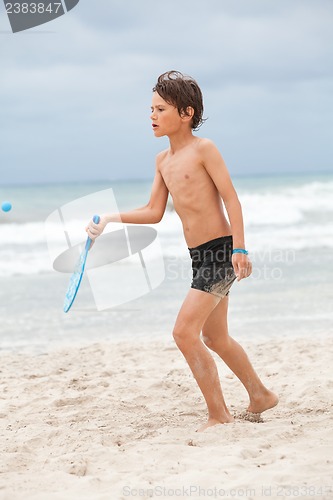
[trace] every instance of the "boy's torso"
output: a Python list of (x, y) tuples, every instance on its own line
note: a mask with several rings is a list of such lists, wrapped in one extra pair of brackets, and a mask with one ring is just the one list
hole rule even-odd
[(218, 237), (231, 234), (230, 226), (225, 217), (221, 197), (213, 181), (209, 175), (201, 158), (199, 144), (201, 139), (196, 139), (173, 155), (169, 150), (162, 153), (159, 160), (159, 170), (173, 200), (174, 207), (182, 222), (185, 239), (189, 247), (194, 247)]

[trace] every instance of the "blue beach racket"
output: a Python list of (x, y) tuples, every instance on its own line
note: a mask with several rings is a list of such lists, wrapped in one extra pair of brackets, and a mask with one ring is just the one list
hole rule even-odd
[[(84, 248), (76, 265), (73, 273), (70, 280), (68, 288), (66, 293), (63, 310), (66, 314), (71, 307), (74, 301), (80, 285), (83, 275), (85, 267), (87, 257), (92, 241), (90, 237), (88, 237)], [(93, 216), (93, 220), (97, 225), (101, 218), (97, 215)]]

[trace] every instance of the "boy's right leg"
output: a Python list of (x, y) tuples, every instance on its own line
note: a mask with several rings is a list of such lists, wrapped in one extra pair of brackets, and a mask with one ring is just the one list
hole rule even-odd
[(208, 422), (202, 426), (199, 430), (203, 430), (208, 427), (220, 423), (232, 422), (233, 418), (229, 412), (224, 400), (217, 369), (214, 359), (200, 338), (200, 334), (203, 326), (207, 318), (218, 304), (221, 299), (206, 292), (196, 290), (191, 288), (187, 295), (179, 312), (175, 325), (173, 333), (175, 341), (185, 358), (192, 372), (205, 399), (208, 410)]
[(254, 369), (245, 351), (233, 338), (229, 336), (227, 320), (228, 302), (228, 296), (222, 299), (217, 306), (211, 313), (203, 326), (202, 333), (204, 343), (212, 350), (217, 353), (241, 381), (245, 387), (249, 395), (250, 403), (247, 411), (253, 413), (260, 413), (275, 406), (278, 402), (278, 397), (264, 386)]

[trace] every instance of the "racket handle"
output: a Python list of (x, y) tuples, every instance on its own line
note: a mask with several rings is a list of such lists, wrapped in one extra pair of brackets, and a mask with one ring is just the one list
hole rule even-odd
[(98, 224), (100, 220), (100, 216), (98, 215), (94, 215), (93, 218), (93, 222), (97, 224)]

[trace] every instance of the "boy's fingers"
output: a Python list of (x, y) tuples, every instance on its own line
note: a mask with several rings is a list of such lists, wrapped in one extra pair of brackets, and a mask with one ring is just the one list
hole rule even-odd
[(249, 277), (252, 273), (252, 264), (253, 263), (249, 262), (248, 271), (248, 275)]
[(246, 277), (246, 267), (241, 263), (236, 261), (234, 264), (234, 271), (236, 275), (237, 279), (237, 281), (239, 281), (245, 277)]
[(245, 278), (246, 274), (245, 276), (245, 272), (244, 269), (239, 269), (238, 273), (236, 274), (237, 276), (237, 281), (239, 281), (244, 278)]
[(240, 272), (239, 268), (238, 263), (234, 263), (233, 268), (234, 266), (234, 271), (237, 278), (237, 281), (241, 280), (240, 279)]
[(249, 276), (252, 272), (252, 265), (251, 261), (243, 256), (236, 255), (238, 256), (233, 258), (233, 263), (234, 271), (236, 275), (237, 279), (237, 281), (239, 281)]
[(237, 265), (235, 265), (234, 270), (238, 281), (247, 277), (250, 276), (250, 275), (252, 271), (252, 266), (243, 266), (241, 267)]
[(98, 232), (93, 228), (89, 226), (88, 226), (86, 230), (88, 234), (91, 239), (95, 238), (98, 234)]
[(91, 239), (94, 239), (101, 235), (104, 229), (105, 225), (93, 223), (92, 219), (86, 228), (86, 231)]

